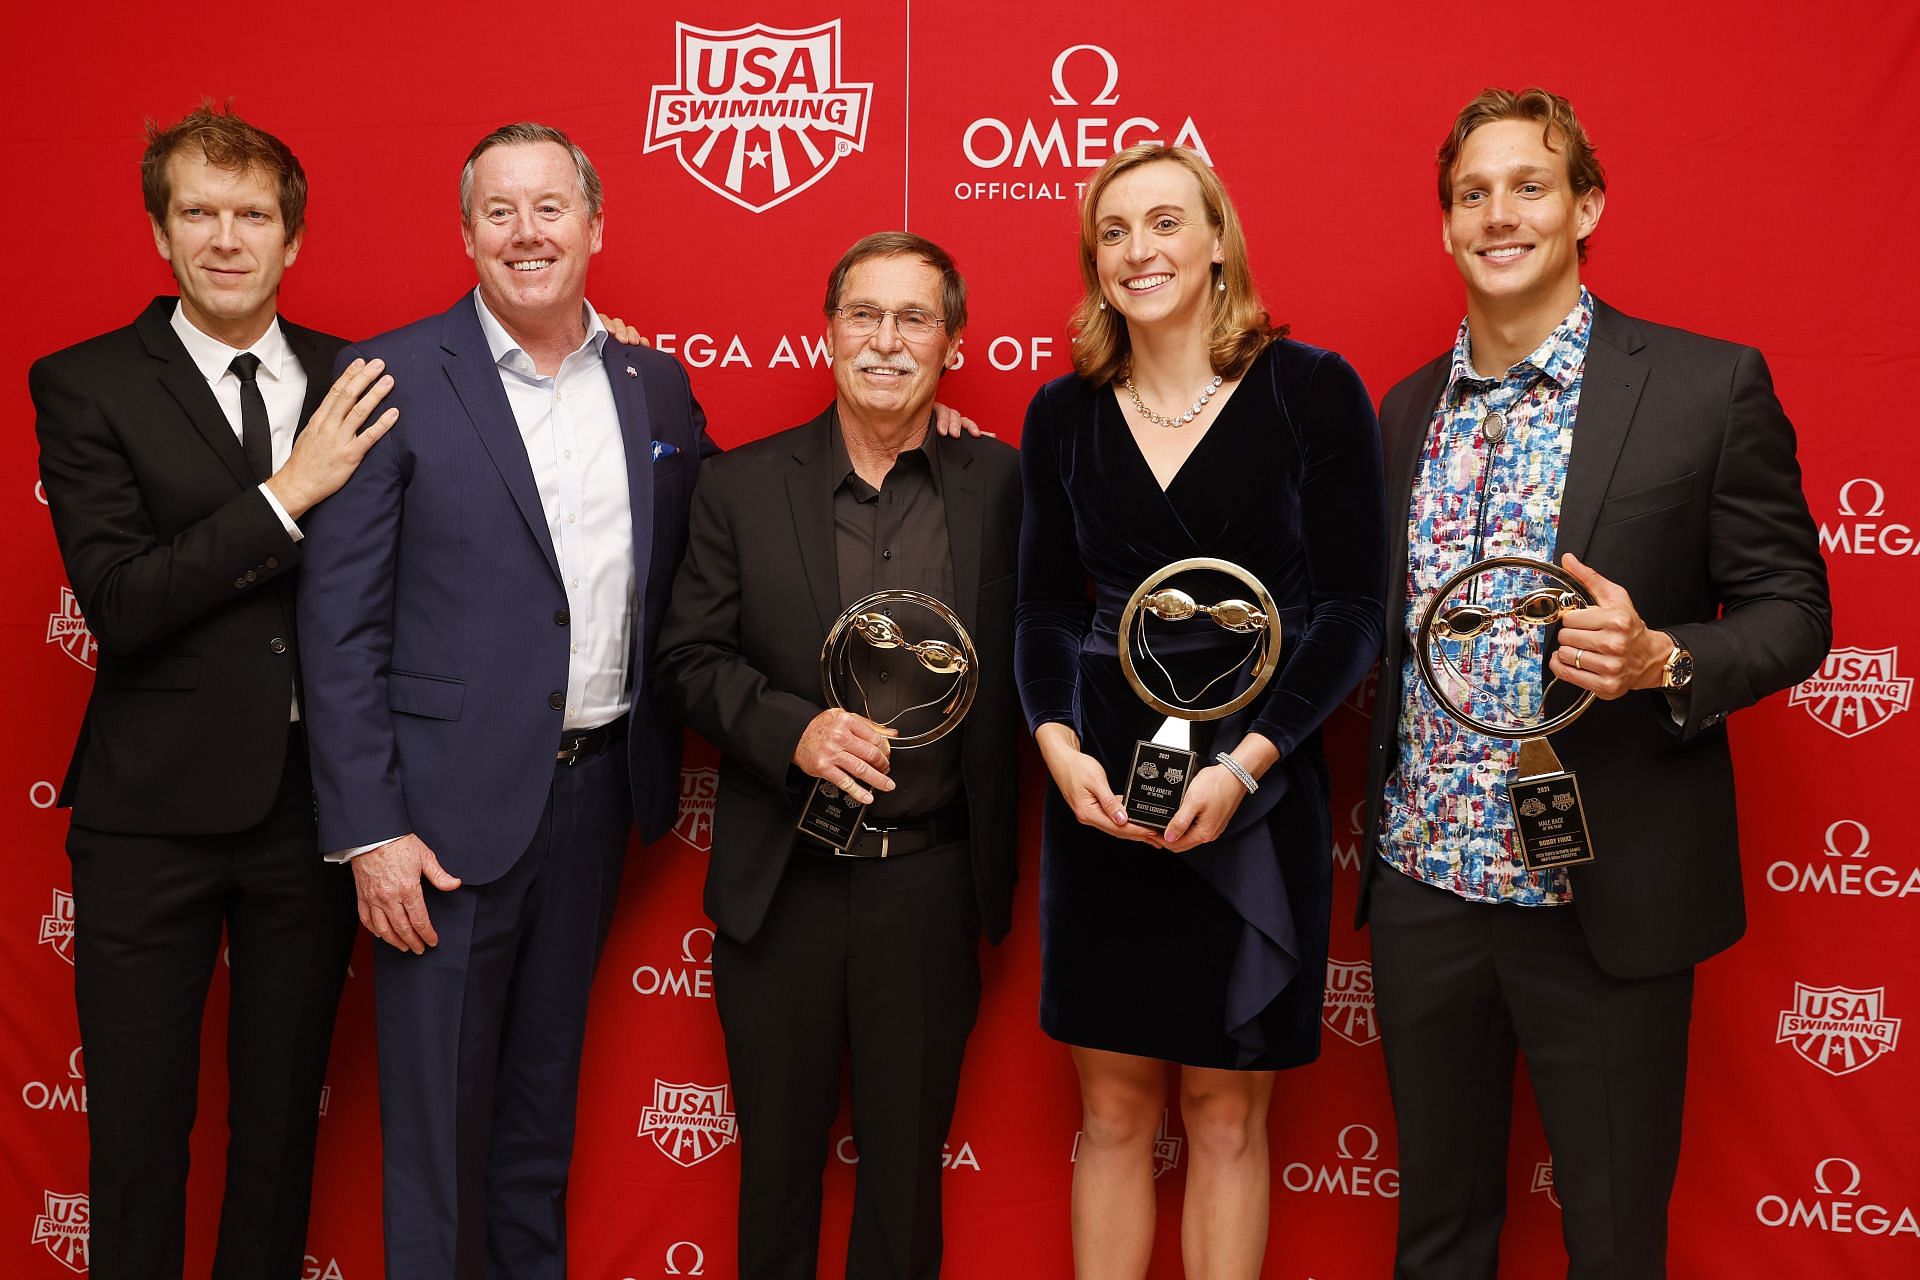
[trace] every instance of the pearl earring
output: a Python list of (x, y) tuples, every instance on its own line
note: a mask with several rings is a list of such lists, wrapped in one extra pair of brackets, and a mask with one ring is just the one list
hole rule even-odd
[(1098, 304), (1098, 309), (1102, 311), (1107, 310), (1107, 302), (1103, 297)]
[(1216, 286), (1218, 292), (1224, 293), (1227, 290), (1223, 279)]

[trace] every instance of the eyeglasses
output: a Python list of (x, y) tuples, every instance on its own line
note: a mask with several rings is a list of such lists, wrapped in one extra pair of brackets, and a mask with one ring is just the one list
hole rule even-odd
[(1501, 619), (1510, 618), (1531, 626), (1544, 627), (1559, 621), (1564, 613), (1585, 607), (1585, 603), (1576, 593), (1555, 588), (1540, 588), (1522, 596), (1508, 609), (1498, 610), (1476, 603), (1461, 604), (1441, 611), (1434, 621), (1433, 633), (1438, 639), (1460, 642), (1474, 639), (1486, 633)]
[(833, 307), (849, 337), (866, 337), (876, 332), (887, 317), (894, 319), (897, 335), (909, 342), (924, 341), (943, 331), (945, 318), (920, 309), (888, 310), (865, 304)]
[(924, 669), (937, 675), (961, 675), (967, 668), (966, 656), (958, 646), (940, 640), (908, 641), (891, 618), (878, 612), (865, 612), (855, 616), (850, 624), (858, 636), (870, 646), (877, 649), (906, 649)]
[(1212, 605), (1200, 605), (1185, 591), (1169, 588), (1150, 594), (1141, 602), (1144, 608), (1162, 621), (1183, 621), (1203, 614), (1225, 630), (1246, 633), (1265, 630), (1267, 624), (1266, 613), (1247, 601), (1231, 598)]

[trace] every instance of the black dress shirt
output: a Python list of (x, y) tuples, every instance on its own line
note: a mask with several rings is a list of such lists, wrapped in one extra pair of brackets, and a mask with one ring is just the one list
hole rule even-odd
[[(836, 413), (831, 432), (834, 473), (839, 477), (833, 499), (839, 595), (842, 609), (876, 590), (905, 588), (920, 591), (952, 607), (956, 596), (938, 461), (929, 428), (919, 447), (901, 452), (878, 489), (864, 481), (853, 468)], [(848, 662), (859, 684), (843, 690), (850, 708), (884, 724), (896, 718), (902, 734), (921, 731), (937, 722), (955, 677), (928, 672), (906, 648), (877, 650), (854, 637), (847, 648)], [(957, 730), (926, 746), (893, 753), (890, 775), (898, 785), (892, 792), (878, 792), (865, 820), (875, 826), (926, 816), (958, 801), (962, 795), (960, 736)], [(886, 607), (908, 641), (953, 640), (950, 631), (924, 610), (908, 605)], [(867, 706), (858, 705), (863, 689)]]

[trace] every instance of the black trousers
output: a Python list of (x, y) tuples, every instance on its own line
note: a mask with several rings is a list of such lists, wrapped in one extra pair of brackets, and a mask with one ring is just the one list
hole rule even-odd
[(1506, 1200), (1507, 1147), (1516, 1049), (1525, 1056), (1552, 1154), (1571, 1280), (1648, 1280), (1666, 1275), (1667, 1210), (1679, 1156), (1693, 969), (1646, 979), (1619, 979), (1602, 971), (1591, 956), (1573, 908), (1471, 903), (1393, 870), (1377, 873), (1370, 916), (1376, 1001), (1398, 1134), (1402, 1177), (1395, 1275), (1399, 1280), (1494, 1280)]
[(746, 944), (722, 935), (715, 941), (714, 978), (741, 1136), (742, 1181), (739, 1210), (740, 1276), (745, 1280), (815, 1280), (823, 1178), (844, 1063), (850, 1055), (853, 1136), (859, 1159), (846, 1274), (852, 1280), (922, 1280), (939, 1275), (942, 1252), (940, 1161), (955, 1103), (964, 1050), (979, 1004), (978, 919), (968, 845), (963, 841), (884, 861), (831, 858), (796, 849), (761, 930)]
[(246, 832), (205, 836), (133, 836), (72, 827), (68, 838), (75, 910), (75, 989), (88, 1090), (92, 1280), (172, 1279), (182, 1276), (189, 1135), (194, 1121), (204, 1004), (225, 929), (231, 972), (228, 1042), (228, 1142), (225, 1190), (213, 1271), (214, 1280), (289, 1280), (302, 1270), (321, 1088), (338, 1001), (357, 925), (353, 882), (347, 868), (326, 864), (317, 850), (309, 766), (296, 734), (273, 807), (262, 822)]

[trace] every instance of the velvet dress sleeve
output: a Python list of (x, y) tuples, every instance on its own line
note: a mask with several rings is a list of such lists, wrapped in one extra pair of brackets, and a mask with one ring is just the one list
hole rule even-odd
[(1289, 404), (1281, 389), (1283, 413), (1301, 456), (1299, 508), (1309, 591), (1307, 621), (1250, 729), (1269, 738), (1285, 757), (1317, 727), (1360, 680), (1379, 653), (1383, 633), (1386, 551), (1385, 499), (1378, 424), (1369, 395), (1357, 373), (1338, 354), (1323, 351), (1315, 361), (1298, 402)]
[(1014, 662), (1022, 705), (1030, 731), (1052, 721), (1075, 725), (1080, 645), (1089, 628), (1093, 609), (1086, 572), (1078, 550), (1073, 512), (1068, 498), (1054, 401), (1062, 385), (1056, 381), (1040, 388), (1029, 405), (1021, 437), (1020, 458), (1023, 487), (1023, 514), (1019, 555)]

